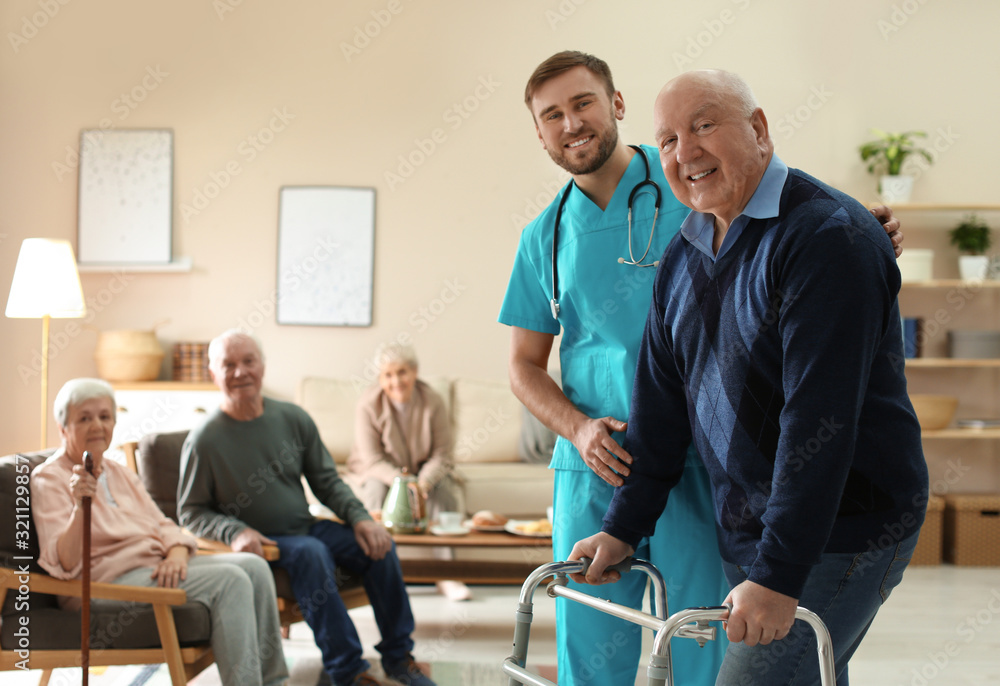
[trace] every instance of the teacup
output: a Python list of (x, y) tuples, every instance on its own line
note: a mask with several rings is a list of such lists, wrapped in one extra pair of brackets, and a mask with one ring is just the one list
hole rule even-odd
[(441, 528), (445, 530), (456, 530), (462, 528), (462, 513), (453, 511), (441, 511), (438, 516), (438, 521)]

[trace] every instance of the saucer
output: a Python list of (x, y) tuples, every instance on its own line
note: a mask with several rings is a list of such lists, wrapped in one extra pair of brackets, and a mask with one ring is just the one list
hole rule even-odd
[(433, 525), (429, 527), (430, 534), (438, 536), (461, 536), (469, 534), (471, 530), (465, 527), (445, 528), (438, 525)]

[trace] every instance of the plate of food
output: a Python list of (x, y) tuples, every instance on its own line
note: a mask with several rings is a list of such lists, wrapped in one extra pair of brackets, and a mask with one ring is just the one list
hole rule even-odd
[(552, 533), (552, 525), (546, 517), (538, 520), (509, 520), (505, 526), (505, 531), (512, 534), (533, 537), (551, 537)]
[(477, 512), (468, 520), (462, 524), (466, 527), (480, 531), (489, 532), (501, 532), (505, 530), (505, 526), (509, 520), (506, 516), (487, 510), (482, 510)]

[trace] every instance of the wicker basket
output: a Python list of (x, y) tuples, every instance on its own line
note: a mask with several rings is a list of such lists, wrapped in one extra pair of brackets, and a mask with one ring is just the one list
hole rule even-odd
[(925, 520), (921, 528), (916, 548), (911, 559), (910, 565), (938, 565), (942, 563), (943, 549), (943, 530), (945, 503), (944, 497), (931, 495), (928, 500)]
[(141, 381), (154, 380), (158, 378), (164, 353), (153, 331), (120, 330), (99, 332), (95, 356), (99, 375), (104, 379), (111, 381)]
[(946, 495), (944, 555), (946, 560), (957, 565), (970, 566), (1000, 566), (1000, 493), (987, 495)]

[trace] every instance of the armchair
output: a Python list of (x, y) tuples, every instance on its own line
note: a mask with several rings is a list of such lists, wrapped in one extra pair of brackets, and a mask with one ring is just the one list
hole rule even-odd
[[(129, 442), (122, 445), (128, 466), (136, 471), (151, 497), (166, 515), (177, 521), (177, 489), (179, 478), (181, 451), (188, 431), (146, 434), (139, 442)], [(286, 570), (275, 567), (274, 572), (277, 598), (283, 637), (288, 638), (290, 625), (304, 619), (291, 588), (291, 582)], [(338, 570), (337, 584), (340, 597), (348, 609), (368, 605), (369, 601), (359, 576)], [(199, 554), (207, 554), (232, 551), (230, 547), (218, 541), (198, 538)], [(276, 546), (264, 546), (264, 556), (268, 561), (278, 560), (279, 553)]]
[[(31, 471), (55, 451), (48, 450), (38, 453), (11, 455), (0, 458), (0, 617), (0, 671), (43, 669), (40, 686), (47, 685), (53, 668), (80, 666), (80, 612), (59, 609), (57, 595), (81, 596), (81, 581), (59, 580), (47, 575), (37, 564), (39, 554), (38, 539), (30, 514), (30, 497), (23, 488)], [(211, 628), (208, 609), (199, 603), (187, 603), (184, 590), (125, 586), (94, 582), (91, 586), (91, 643), (90, 664), (94, 666), (167, 663), (173, 686), (181, 686), (215, 661), (208, 644)]]

